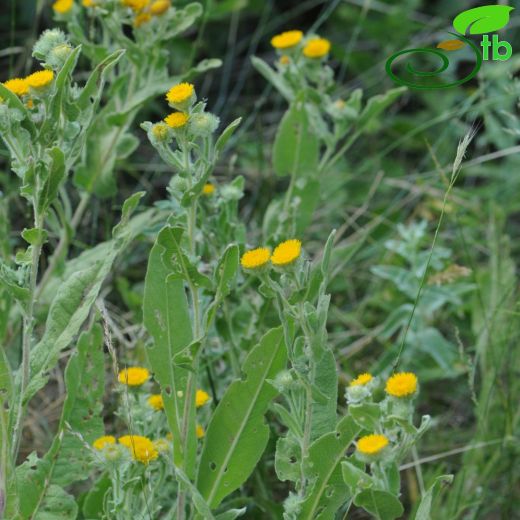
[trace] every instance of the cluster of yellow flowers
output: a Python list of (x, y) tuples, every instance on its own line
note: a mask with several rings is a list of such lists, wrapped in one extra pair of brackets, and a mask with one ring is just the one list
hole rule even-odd
[(257, 269), (263, 267), (269, 262), (276, 266), (286, 266), (296, 261), (301, 256), (301, 242), (296, 239), (291, 239), (278, 244), (271, 255), (270, 248), (262, 247), (248, 251), (241, 256), (241, 266), (246, 269)]
[[(417, 393), (418, 381), (416, 375), (410, 372), (401, 372), (393, 375), (386, 381), (385, 392), (390, 396), (399, 399), (409, 398)], [(371, 434), (361, 437), (356, 443), (357, 451), (364, 455), (372, 456), (380, 454), (389, 444), (389, 440), (384, 434)], [(362, 373), (352, 381), (349, 386), (362, 386), (367, 384), (374, 379), (370, 373)]]
[[(129, 450), (133, 459), (142, 463), (146, 464), (158, 458), (159, 453), (167, 451), (171, 445), (167, 439), (160, 439), (153, 441), (147, 437), (138, 435), (124, 435), (116, 441)], [(110, 435), (97, 438), (93, 443), (94, 449), (101, 451), (105, 450), (112, 454), (117, 455), (117, 450), (113, 449), (116, 443), (115, 437)]]
[(43, 70), (37, 71), (24, 78), (13, 78), (2, 84), (9, 90), (20, 97), (30, 94), (31, 90), (37, 92), (41, 91), (51, 84), (54, 79), (54, 72), (50, 70), (45, 69)]
[[(302, 31), (298, 30), (290, 30), (277, 35), (270, 40), (273, 47), (281, 52), (286, 52), (290, 53), (296, 50), (301, 50), (305, 57), (312, 60), (319, 59), (326, 57), (330, 51), (331, 45), (329, 40), (315, 36), (305, 39)], [(290, 59), (285, 53), (281, 58), (281, 63), (285, 64), (289, 63)]]
[[(135, 13), (134, 22), (134, 27), (139, 27), (145, 23), (149, 22), (153, 16), (160, 16), (167, 12), (171, 5), (170, 0), (121, 0), (121, 5), (130, 8), (133, 13)], [(74, 0), (56, 0), (52, 6), (55, 12), (61, 14), (65, 14), (71, 11), (74, 5)], [(82, 0), (81, 4), (87, 8), (95, 8), (98, 4), (97, 0)]]
[(188, 123), (189, 115), (187, 111), (196, 99), (196, 95), (194, 85), (190, 83), (183, 82), (172, 87), (166, 94), (166, 99), (169, 105), (177, 110), (166, 117), (164, 121), (170, 128), (177, 129), (183, 128)]

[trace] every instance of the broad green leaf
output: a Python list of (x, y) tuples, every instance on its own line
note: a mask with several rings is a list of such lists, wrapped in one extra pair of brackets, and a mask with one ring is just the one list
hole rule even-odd
[(81, 508), (84, 516), (87, 519), (97, 519), (102, 518), (104, 507), (105, 496), (112, 484), (110, 477), (105, 472), (91, 487), (84, 498), (83, 503)]
[(442, 486), (447, 485), (452, 483), (453, 479), (453, 475), (441, 475), (436, 478), (431, 486), (427, 491), (422, 498), (413, 520), (432, 520), (431, 511), (432, 503), (435, 497), (440, 490)]
[(315, 173), (318, 167), (319, 151), (319, 142), (317, 138), (310, 127), (307, 114), (301, 101), (295, 101), (290, 107), (283, 117), (277, 131), (273, 149), (273, 165), (275, 173), (279, 176), (285, 176), (294, 175), (303, 177), (309, 174), (311, 175)]
[(343, 479), (347, 485), (351, 494), (354, 495), (358, 489), (360, 489), (371, 486), (373, 482), (371, 476), (364, 471), (365, 464), (360, 462), (353, 458), (341, 462), (341, 467)]
[(197, 487), (210, 506), (215, 509), (224, 498), (240, 486), (252, 472), (265, 449), (269, 436), (269, 428), (265, 421), (264, 416), (271, 400), (277, 395), (277, 391), (266, 380), (274, 378), (286, 365), (286, 350), (281, 327), (269, 331), (251, 351), (244, 362), (243, 370), (244, 376), (243, 380), (233, 382), (227, 390), (212, 416), (208, 429), (200, 461), (197, 478)]
[(301, 446), (297, 439), (292, 435), (288, 435), (287, 437), (280, 437), (277, 442), (275, 456), (275, 469), (277, 477), (281, 481), (288, 481), (297, 482), (301, 476), (301, 468), (300, 464), (301, 454)]
[(347, 415), (338, 422), (336, 431), (328, 433), (318, 439), (311, 445), (307, 459), (304, 463), (305, 476), (309, 483), (309, 491), (301, 509), (299, 520), (333, 520), (338, 509), (353, 498), (348, 494), (348, 488), (343, 479), (341, 467), (341, 462), (345, 458), (347, 450), (358, 434), (360, 429), (352, 418)]
[(371, 120), (380, 114), (406, 91), (407, 91), (407, 87), (399, 87), (387, 91), (383, 94), (371, 97), (362, 111), (356, 124), (356, 131), (359, 132), (363, 131)]
[[(145, 281), (143, 308), (144, 324), (153, 339), (153, 346), (147, 349), (149, 359), (155, 378), (160, 384), (167, 418), (174, 439), (181, 439), (181, 426), (189, 371), (174, 365), (174, 358), (192, 343), (193, 337), (187, 299), (182, 278), (171, 275), (171, 268), (166, 266), (163, 259), (168, 248), (172, 247), (171, 242), (173, 235), (171, 227), (165, 227), (161, 231), (150, 253)], [(183, 452), (182, 442), (174, 442), (174, 461), (179, 468), (188, 455)], [(195, 440), (195, 417), (191, 417), (192, 436)], [(178, 258), (170, 257), (170, 261), (178, 264)], [(194, 450), (195, 446), (191, 442), (189, 449)]]
[(363, 404), (351, 404), (349, 407), (349, 413), (359, 426), (364, 429), (370, 431), (375, 431), (380, 423), (381, 415), (381, 410), (379, 404), (369, 403), (365, 403)]
[(67, 493), (60, 487), (53, 484), (49, 486), (48, 491), (37, 513), (31, 518), (34, 520), (76, 520), (78, 512), (78, 507), (73, 496)]
[(232, 136), (235, 131), (241, 123), (242, 118), (237, 118), (229, 124), (226, 128), (220, 135), (217, 140), (215, 144), (215, 152), (217, 156), (224, 150), (227, 143)]
[(54, 147), (48, 151), (49, 159), (41, 188), (38, 194), (38, 211), (43, 214), (52, 204), (56, 198), (61, 184), (65, 177), (65, 157), (62, 151), (58, 147)]
[(393, 520), (400, 517), (404, 513), (404, 509), (398, 498), (390, 493), (385, 491), (370, 488), (370, 489), (365, 490), (355, 496), (354, 503), (356, 506), (361, 507), (373, 515), (379, 520)]
[(481, 34), (495, 32), (506, 26), (510, 18), (510, 12), (515, 8), (505, 5), (488, 5), (471, 9), (464, 11), (455, 17), (453, 24), (454, 29), (464, 36), (469, 30), (469, 34)]

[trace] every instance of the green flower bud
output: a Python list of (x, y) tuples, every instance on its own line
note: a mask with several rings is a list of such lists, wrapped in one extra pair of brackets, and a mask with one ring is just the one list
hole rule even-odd
[(33, 51), (32, 56), (41, 61), (46, 61), (52, 50), (63, 45), (69, 46), (66, 34), (59, 29), (48, 29), (43, 32), (33, 47)]
[(190, 131), (195, 135), (204, 137), (212, 134), (217, 128), (220, 122), (218, 117), (210, 113), (206, 112), (190, 115), (189, 123)]

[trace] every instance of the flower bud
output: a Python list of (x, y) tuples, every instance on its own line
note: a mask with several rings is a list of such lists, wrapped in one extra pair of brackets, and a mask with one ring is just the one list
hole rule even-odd
[(201, 112), (203, 113), (194, 114), (190, 117), (189, 124), (190, 129), (193, 134), (198, 136), (205, 137), (211, 135), (217, 128), (220, 122), (218, 117), (210, 113), (206, 112)]

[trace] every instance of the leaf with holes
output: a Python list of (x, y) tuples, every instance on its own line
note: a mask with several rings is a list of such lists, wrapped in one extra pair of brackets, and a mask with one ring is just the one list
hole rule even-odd
[(209, 425), (198, 469), (197, 486), (201, 494), (212, 508), (217, 507), (224, 498), (240, 486), (248, 477), (254, 469), (264, 450), (269, 437), (269, 428), (263, 417), (271, 400), (279, 393), (266, 381), (275, 378), (278, 372), (285, 368), (287, 356), (281, 327), (268, 332), (246, 358), (243, 368), (244, 380), (232, 382), (215, 411)]

